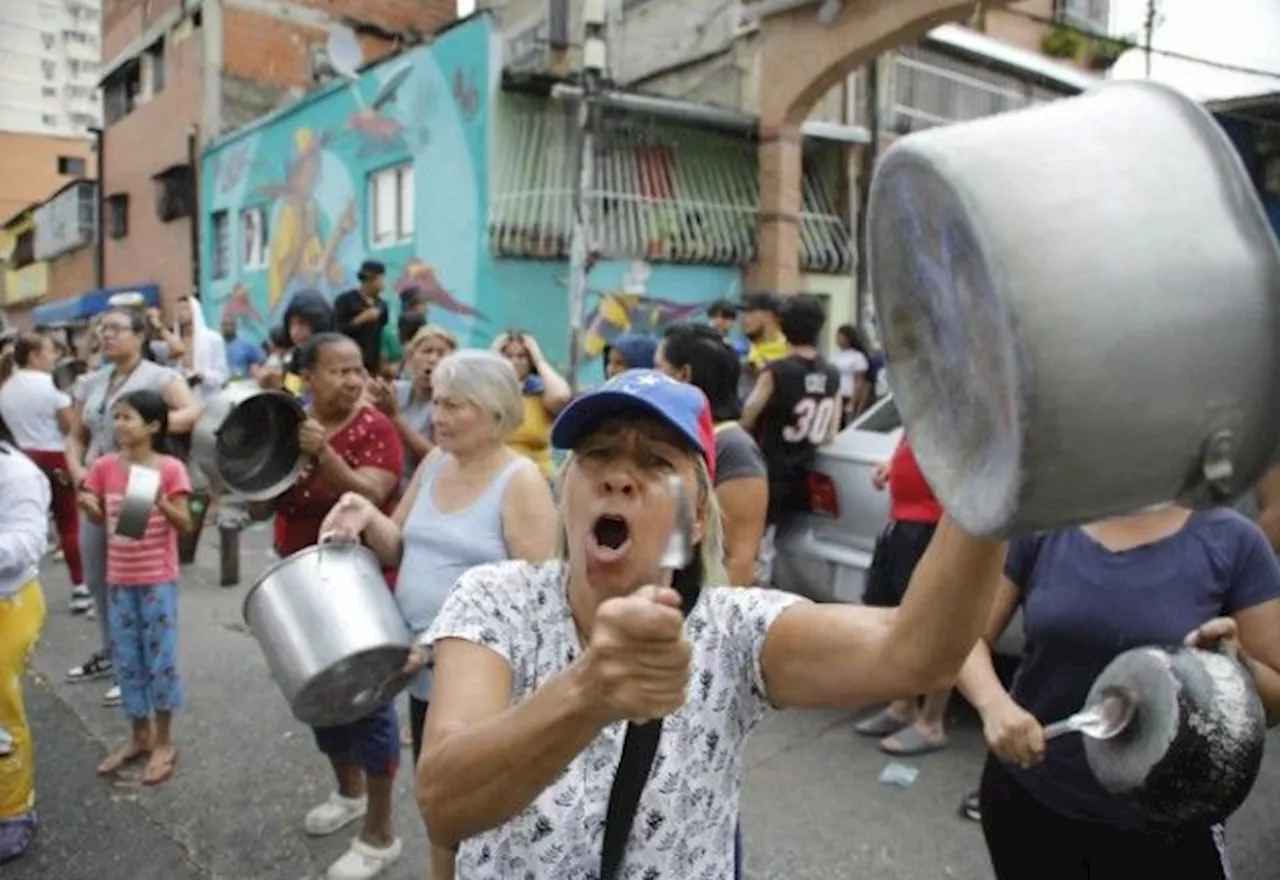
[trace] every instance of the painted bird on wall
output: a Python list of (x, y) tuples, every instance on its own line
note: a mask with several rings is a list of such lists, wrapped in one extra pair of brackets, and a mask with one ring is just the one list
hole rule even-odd
[(434, 266), (417, 257), (407, 260), (400, 277), (395, 283), (394, 289), (401, 293), (409, 289), (416, 289), (425, 296), (428, 307), (437, 306), (453, 314), (468, 317), (474, 317), (486, 320), (484, 315), (471, 306), (460, 301), (447, 291), (438, 279)]
[(403, 137), (404, 127), (400, 120), (384, 112), (397, 98), (401, 88), (412, 72), (412, 65), (404, 64), (396, 69), (382, 82), (370, 103), (366, 106), (356, 83), (352, 84), (351, 91), (358, 108), (346, 122), (345, 128), (359, 137), (361, 142), (357, 152), (357, 157), (364, 158), (390, 152), (403, 152), (406, 148)]

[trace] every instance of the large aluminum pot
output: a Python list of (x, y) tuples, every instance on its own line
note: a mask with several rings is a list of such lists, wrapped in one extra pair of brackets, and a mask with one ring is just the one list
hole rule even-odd
[(402, 673), (411, 647), (411, 635), (372, 552), (358, 544), (332, 541), (300, 551), (270, 567), (247, 593), (243, 608), (244, 618), (260, 645), (277, 684), (298, 720), (317, 728), (354, 722), (396, 696), (410, 680)]
[(1247, 172), (1225, 135), (1205, 109), (1171, 89), (1148, 82), (1107, 83), (1077, 98), (907, 136), (887, 151), (873, 181), (869, 217), (869, 268), (897, 403), (924, 474), (947, 511), (970, 532), (993, 535), (1057, 527), (1137, 510), (1172, 499), (1201, 504), (1224, 500), (1250, 487), (1274, 457), (1280, 432), (1280, 252)]
[(252, 384), (234, 384), (221, 390), (209, 399), (192, 433), (191, 456), (207, 474), (249, 501), (265, 501), (279, 496), (295, 482), (304, 465), (297, 429), (305, 418), (304, 409), (293, 396), (283, 392), (263, 390)]

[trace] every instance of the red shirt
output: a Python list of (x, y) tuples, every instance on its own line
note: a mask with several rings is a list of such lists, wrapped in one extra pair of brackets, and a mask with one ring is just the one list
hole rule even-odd
[[(107, 582), (114, 586), (145, 586), (177, 583), (179, 579), (178, 533), (156, 506), (150, 511), (143, 536), (137, 539), (116, 535), (116, 529), (130, 472), (130, 463), (117, 453), (108, 453), (94, 461), (85, 477), (85, 488), (102, 499), (107, 525)], [(162, 455), (157, 457), (153, 465), (160, 475), (160, 492), (167, 497), (190, 495), (191, 486), (187, 469), (178, 458)]]
[(888, 483), (891, 501), (890, 517), (894, 522), (937, 523), (943, 514), (943, 510), (921, 472), (904, 433), (891, 459)]
[[(326, 484), (313, 461), (309, 461), (292, 487), (276, 501), (274, 529), (275, 549), (282, 558), (317, 544), (322, 521), (342, 494)], [(396, 487), (400, 485), (404, 468), (402, 443), (391, 420), (373, 407), (363, 406), (346, 426), (329, 439), (329, 446), (351, 469), (374, 468), (394, 474)], [(394, 490), (382, 506), (383, 513), (391, 514), (398, 500)], [(389, 584), (394, 585), (396, 569), (384, 569)]]

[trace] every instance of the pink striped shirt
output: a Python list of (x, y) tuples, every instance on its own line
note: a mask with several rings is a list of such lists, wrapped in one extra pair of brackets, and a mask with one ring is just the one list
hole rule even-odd
[[(85, 487), (103, 500), (108, 532), (107, 559), (107, 582), (114, 586), (144, 586), (158, 584), (176, 583), (179, 578), (178, 533), (157, 508), (152, 509), (142, 539), (133, 539), (115, 534), (129, 473), (129, 462), (116, 453), (109, 453), (98, 458), (91, 466), (85, 478)], [(161, 494), (167, 497), (191, 494), (191, 483), (185, 466), (179, 459), (161, 455), (153, 464), (160, 471)]]

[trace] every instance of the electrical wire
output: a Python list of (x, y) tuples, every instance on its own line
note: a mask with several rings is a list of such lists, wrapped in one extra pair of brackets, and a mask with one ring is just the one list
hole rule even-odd
[(1064, 29), (1091, 40), (1110, 42), (1123, 42), (1142, 52), (1149, 52), (1155, 55), (1188, 62), (1226, 71), (1270, 78), (1280, 80), (1280, 71), (1256, 68), (1219, 61), (1176, 51), (1147, 46), (1106, 34), (1088, 30), (1053, 17), (1010, 7), (1004, 7), (999, 11), (1039, 23)]

